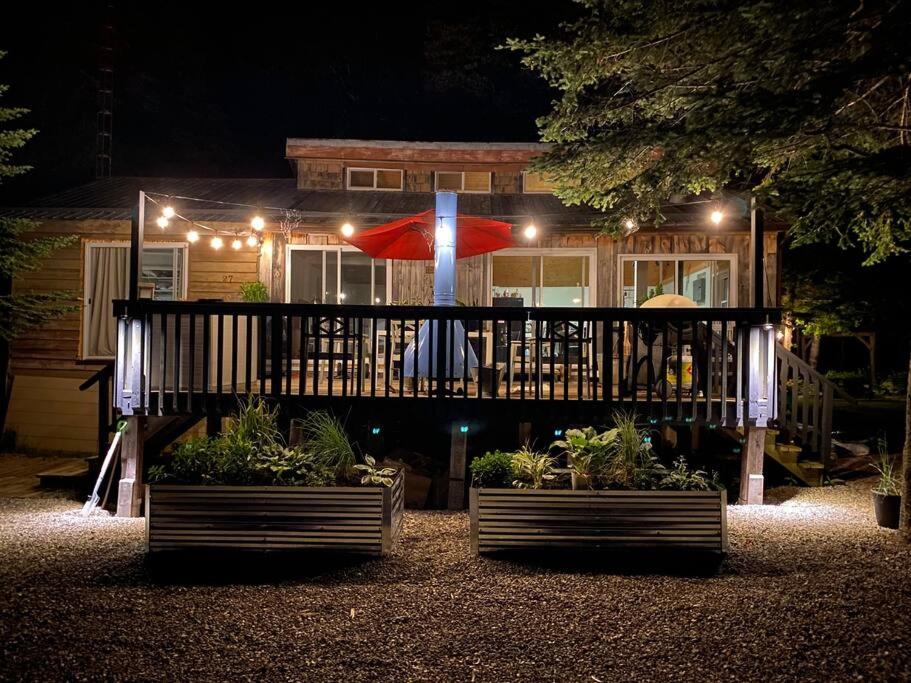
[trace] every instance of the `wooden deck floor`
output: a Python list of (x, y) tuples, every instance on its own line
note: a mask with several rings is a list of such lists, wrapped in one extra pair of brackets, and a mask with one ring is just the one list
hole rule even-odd
[(0, 497), (11, 497), (16, 498), (61, 495), (39, 488), (38, 473), (75, 474), (85, 469), (86, 463), (83, 458), (73, 457), (60, 457), (28, 456), (12, 454), (1, 454), (0, 459)]

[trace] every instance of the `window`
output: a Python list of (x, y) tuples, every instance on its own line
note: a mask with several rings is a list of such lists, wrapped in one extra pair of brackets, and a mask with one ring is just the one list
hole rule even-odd
[(698, 306), (723, 308), (735, 306), (735, 268), (734, 255), (713, 255), (657, 256), (632, 255), (620, 257), (621, 303), (622, 307), (637, 307), (656, 294), (680, 294), (694, 301)]
[[(128, 294), (129, 268), (129, 245), (125, 243), (87, 243), (85, 249), (85, 261), (83, 337), (83, 358), (108, 358), (114, 356), (116, 349), (116, 322), (113, 316), (112, 300), (126, 298)], [(150, 295), (153, 299), (170, 301), (182, 299), (186, 294), (186, 244), (157, 244), (144, 247), (143, 252), (142, 275), (140, 279), (141, 295)]]
[(341, 246), (307, 247), (293, 245), (288, 247), (288, 260), (289, 266), (286, 284), (286, 299), (293, 303), (387, 304), (389, 282), (386, 260), (374, 259), (354, 248)]
[(595, 250), (571, 249), (516, 249), (501, 251), (491, 255), (491, 297), (493, 305), (506, 304), (502, 299), (518, 299), (521, 306), (559, 307), (579, 307), (592, 306), (596, 300), (594, 282)]
[(553, 192), (555, 188), (555, 184), (541, 173), (530, 171), (523, 172), (523, 193), (549, 193)]
[(491, 173), (470, 171), (463, 172), (439, 171), (435, 173), (436, 179), (436, 190), (444, 190), (471, 193), (490, 193), (491, 189)]
[(382, 190), (401, 191), (403, 187), (403, 177), (404, 173), (402, 170), (392, 169), (348, 168), (347, 172), (348, 184), (348, 189), (369, 190)]

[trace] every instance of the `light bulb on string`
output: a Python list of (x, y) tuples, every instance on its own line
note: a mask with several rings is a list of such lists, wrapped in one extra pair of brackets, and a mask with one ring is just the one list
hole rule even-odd
[(193, 243), (197, 242), (199, 239), (199, 233), (195, 230), (190, 229), (187, 233), (186, 238), (188, 242)]
[(720, 225), (724, 217), (723, 211), (716, 209), (711, 212), (710, 218), (711, 222), (715, 225)]
[(350, 238), (354, 233), (354, 228), (352, 224), (346, 221), (341, 227), (341, 232), (342, 236), (346, 238)]
[(537, 228), (535, 224), (531, 223), (524, 228), (523, 233), (526, 239), (533, 240), (537, 235)]
[(241, 249), (242, 245), (242, 241), (238, 238), (235, 237), (231, 244), (232, 249), (237, 250)]
[(169, 219), (173, 218), (175, 215), (175, 210), (170, 206), (165, 206), (162, 210), (162, 214), (164, 218)]
[(262, 231), (265, 226), (265, 221), (261, 216), (257, 215), (252, 218), (251, 222), (251, 226), (254, 230), (258, 231)]
[(223, 247), (223, 242), (222, 238), (218, 236), (214, 236), (210, 243), (213, 249), (218, 250)]
[(246, 242), (249, 247), (254, 247), (258, 245), (259, 241), (257, 237), (252, 234), (247, 238)]
[(169, 223), (168, 217), (162, 215), (157, 218), (156, 222), (159, 228), (164, 229), (168, 227)]

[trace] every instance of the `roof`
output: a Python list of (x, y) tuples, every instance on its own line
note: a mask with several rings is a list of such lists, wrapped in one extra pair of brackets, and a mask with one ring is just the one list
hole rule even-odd
[(294, 145), (333, 148), (359, 147), (381, 149), (447, 150), (488, 150), (513, 151), (517, 150), (539, 152), (545, 151), (550, 148), (549, 144), (526, 142), (514, 143), (508, 142), (450, 142), (426, 141), (371, 140), (333, 138), (287, 138), (286, 145)]
[[(339, 219), (355, 217), (370, 225), (418, 213), (433, 207), (433, 193), (297, 189), (295, 179), (185, 178), (128, 177), (98, 180), (31, 201), (22, 206), (0, 209), (5, 216), (50, 220), (128, 220), (141, 190), (151, 194), (167, 195), (182, 214), (201, 221), (247, 221), (251, 206), (258, 207), (263, 214), (277, 216), (285, 209), (298, 210), (304, 223), (316, 225), (337, 223)], [(601, 213), (586, 206), (565, 206), (559, 198), (549, 194), (496, 194), (463, 194), (459, 196), (459, 213), (516, 223), (533, 219), (546, 227), (586, 230)], [(661, 228), (705, 229), (710, 204), (709, 199), (667, 204), (663, 210), (667, 220)], [(727, 229), (745, 229), (749, 227), (747, 205), (743, 199), (733, 196), (726, 203)]]

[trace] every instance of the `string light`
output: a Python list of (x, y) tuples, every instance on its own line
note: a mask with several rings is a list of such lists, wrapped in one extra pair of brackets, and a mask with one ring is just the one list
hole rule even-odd
[(354, 233), (354, 228), (352, 224), (346, 221), (341, 227), (341, 232), (342, 236), (346, 238), (350, 238)]
[(633, 219), (629, 218), (625, 221), (625, 227), (628, 231), (632, 231), (635, 227), (635, 222)]
[(239, 238), (235, 238), (232, 242), (231, 247), (235, 250), (239, 250), (242, 246), (242, 242)]
[(254, 230), (258, 231), (262, 231), (265, 226), (265, 221), (261, 216), (257, 215), (252, 218), (251, 222), (251, 226)]
[(163, 218), (170, 219), (174, 217), (176, 212), (173, 207), (169, 206), (165, 206), (162, 210)]
[(247, 239), (246, 243), (249, 247), (253, 247), (257, 246), (259, 242), (258, 238), (254, 235), (251, 234)]
[(716, 225), (720, 225), (724, 217), (723, 211), (717, 209), (712, 211), (710, 217), (711, 222)]
[(164, 229), (168, 227), (169, 223), (168, 217), (162, 215), (157, 218), (156, 222), (159, 228)]
[(222, 238), (218, 236), (214, 236), (210, 243), (213, 249), (218, 250), (223, 247), (223, 242)]
[(535, 238), (537, 234), (537, 227), (533, 223), (529, 223), (524, 229), (523, 233), (526, 239), (530, 240)]
[(193, 243), (197, 242), (199, 239), (199, 233), (195, 230), (192, 229), (187, 232), (186, 238), (188, 242)]

